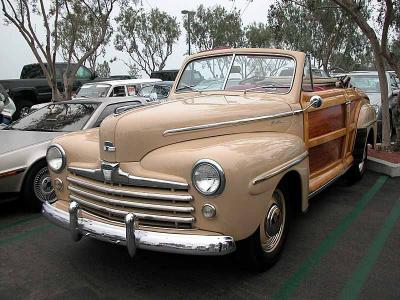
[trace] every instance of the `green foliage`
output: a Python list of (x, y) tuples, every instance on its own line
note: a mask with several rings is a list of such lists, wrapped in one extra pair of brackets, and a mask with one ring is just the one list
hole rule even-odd
[(130, 56), (131, 60), (150, 76), (151, 72), (157, 70), (162, 70), (165, 66), (166, 60), (172, 53), (173, 45), (179, 38), (181, 32), (176, 18), (169, 15), (165, 12), (163, 12), (158, 9), (151, 9), (150, 12), (146, 12), (142, 9), (134, 9), (130, 7), (122, 10), (116, 19), (118, 26), (117, 32), (114, 43), (115, 47), (118, 51), (126, 52)]
[[(349, 70), (362, 65), (369, 65), (371, 61), (371, 52), (369, 48), (364, 46), (367, 44), (366, 39), (361, 33), (356, 24), (352, 22), (348, 15), (328, 0), (302, 0), (296, 1), (296, 5), (284, 0), (277, 0), (268, 12), (268, 22), (273, 34), (274, 46), (301, 51), (311, 54), (318, 61), (318, 67), (323, 67), (325, 71), (328, 71), (328, 67), (339, 67), (345, 70)], [(363, 13), (368, 14), (368, 10)]]
[[(191, 41), (198, 51), (208, 50), (220, 47), (241, 47), (244, 43), (244, 33), (242, 27), (242, 23), (239, 11), (235, 9), (229, 12), (223, 7), (219, 5), (217, 6), (205, 8), (202, 4), (197, 9), (193, 17), (191, 17), (190, 24)], [(185, 18), (184, 24), (185, 30), (189, 29), (188, 19)]]
[(268, 48), (272, 46), (273, 38), (273, 33), (271, 29), (268, 25), (261, 23), (253, 23), (253, 24), (246, 26), (244, 30), (245, 30), (246, 44), (247, 47), (262, 48)]
[[(58, 23), (58, 42), (60, 46), (60, 53), (64, 60), (68, 62), (71, 61), (77, 62), (84, 54), (91, 50), (102, 37), (104, 35), (103, 41), (85, 61), (84, 63), (88, 65), (93, 71), (97, 71), (97, 60), (100, 55), (104, 56), (106, 52), (106, 47), (110, 40), (113, 31), (110, 22), (109, 18), (105, 18), (100, 12), (92, 13), (92, 9), (79, 1), (70, 1), (71, 7), (67, 10), (63, 11), (60, 16), (60, 20)], [(55, 38), (54, 33), (52, 38)], [(102, 20), (100, 23), (98, 19)]]

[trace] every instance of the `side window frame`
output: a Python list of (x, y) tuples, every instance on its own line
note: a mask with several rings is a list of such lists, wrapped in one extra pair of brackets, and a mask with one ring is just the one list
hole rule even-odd
[[(303, 69), (302, 88), (303, 91), (308, 92), (314, 92), (313, 76), (312, 72), (311, 57), (309, 54), (306, 54), (305, 61)], [(310, 77), (310, 88), (306, 87), (305, 86), (304, 80), (306, 79), (306, 70), (308, 70), (308, 73)]]

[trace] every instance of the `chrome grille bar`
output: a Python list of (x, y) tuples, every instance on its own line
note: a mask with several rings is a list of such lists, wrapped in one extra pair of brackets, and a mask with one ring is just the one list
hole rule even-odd
[(107, 204), (114, 205), (118, 205), (128, 207), (143, 209), (159, 210), (162, 211), (175, 212), (190, 213), (195, 210), (193, 207), (175, 206), (165, 205), (161, 205), (145, 203), (141, 203), (129, 201), (124, 201), (98, 195), (87, 192), (72, 186), (69, 186), (68, 189), (78, 195), (83, 196), (91, 200), (95, 200), (100, 201)]
[[(85, 206), (89, 208), (104, 212), (113, 214), (121, 217), (125, 217), (129, 213), (131, 213), (131, 211), (124, 210), (111, 208), (98, 205), (84, 200), (74, 195), (70, 195), (69, 198), (74, 201), (75, 201), (85, 207)], [(140, 219), (150, 220), (157, 221), (176, 222), (181, 223), (194, 223), (195, 219), (194, 217), (185, 217), (171, 216), (157, 215), (141, 213), (136, 213), (135, 211), (135, 215)]]
[(182, 201), (189, 201), (193, 200), (192, 196), (188, 195), (172, 195), (156, 193), (145, 192), (141, 192), (129, 191), (111, 188), (105, 187), (77, 179), (71, 177), (67, 177), (67, 180), (70, 182), (85, 188), (91, 189), (99, 192), (112, 194), (121, 196), (125, 196), (146, 199), (159, 200)]
[[(122, 170), (118, 166), (116, 173), (113, 177), (112, 181), (119, 184), (132, 186), (145, 187), (150, 187), (166, 189), (185, 190), (189, 189), (189, 185), (187, 183), (151, 178), (144, 177), (132, 175)], [(104, 181), (105, 179), (101, 169), (91, 169), (75, 167), (68, 167), (68, 171), (77, 175), (91, 179), (99, 181)]]

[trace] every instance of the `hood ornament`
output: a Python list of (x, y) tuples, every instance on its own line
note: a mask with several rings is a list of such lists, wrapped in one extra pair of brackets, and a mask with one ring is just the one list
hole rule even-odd
[(104, 151), (109, 152), (115, 152), (116, 150), (116, 148), (111, 141), (105, 141), (104, 144), (104, 148), (103, 146)]
[(107, 182), (112, 182), (114, 172), (119, 168), (119, 163), (113, 163), (103, 162), (101, 165), (101, 169), (103, 174), (104, 180)]

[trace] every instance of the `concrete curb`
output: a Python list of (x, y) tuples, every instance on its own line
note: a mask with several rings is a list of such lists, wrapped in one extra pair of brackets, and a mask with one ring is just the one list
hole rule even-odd
[(371, 170), (375, 172), (387, 175), (391, 177), (400, 177), (400, 164), (397, 164), (385, 161), (377, 158), (371, 157), (369, 155), (367, 162), (367, 169)]

